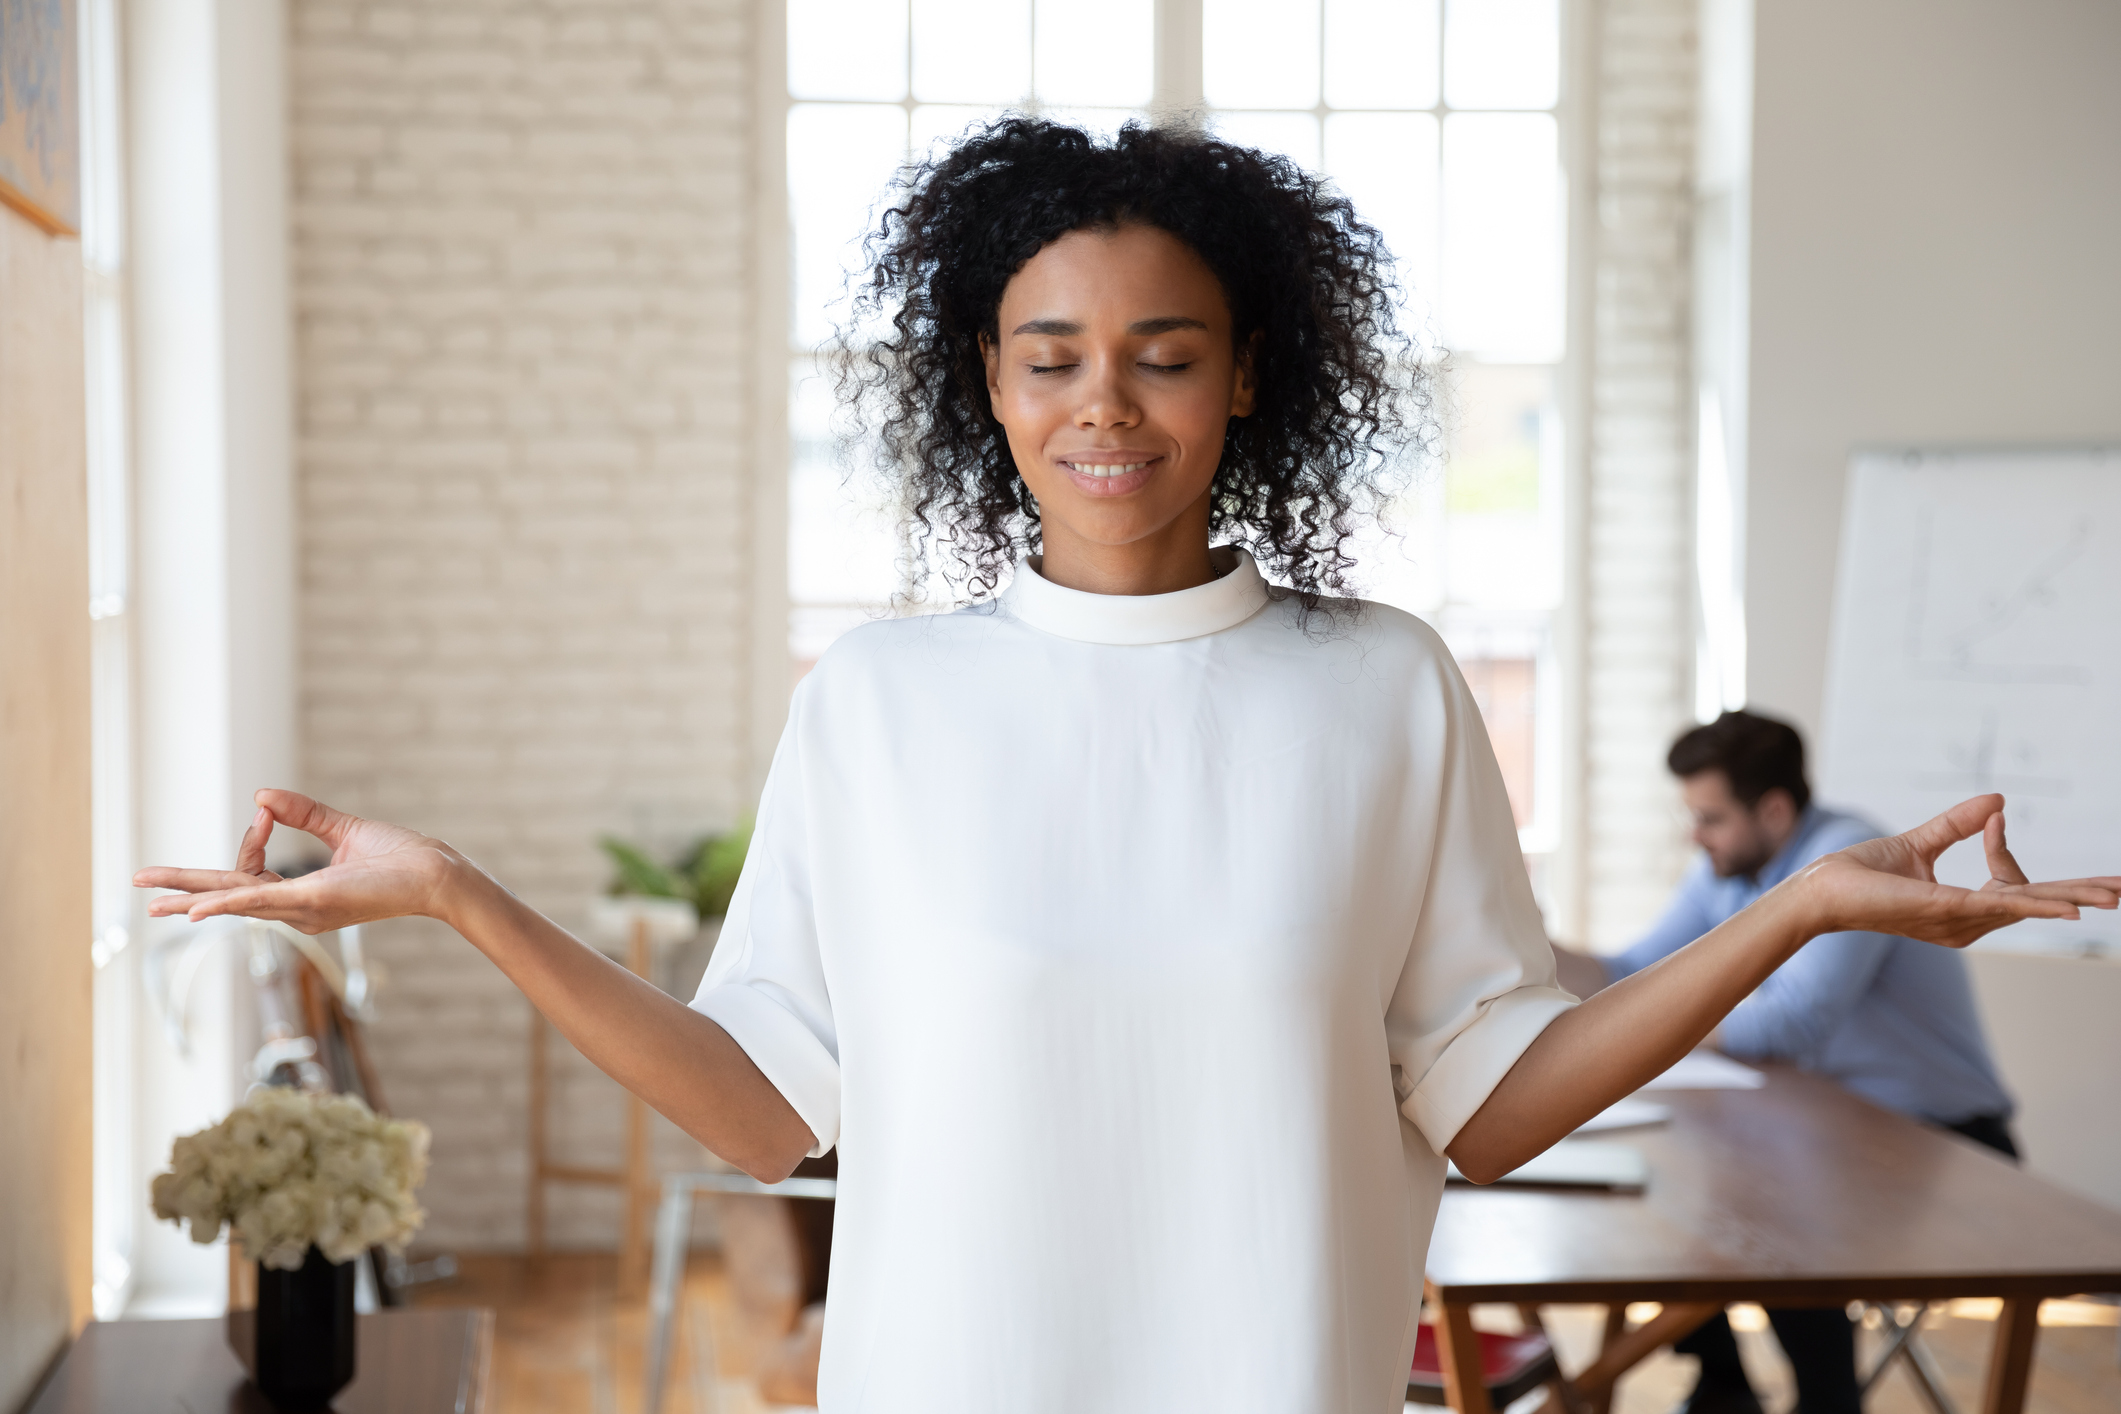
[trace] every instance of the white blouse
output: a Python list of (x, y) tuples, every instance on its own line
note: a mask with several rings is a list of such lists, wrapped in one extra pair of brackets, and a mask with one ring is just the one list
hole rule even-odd
[(1153, 597), (1098, 596), (1053, 585), (1027, 563), (998, 601), (944, 615), (872, 623), (842, 637), (798, 688), (762, 801), (752, 851), (694, 1007), (727, 1029), (841, 1163), (819, 1396), (823, 1414), (971, 1414), (1214, 1410), (1221, 1414), (1368, 1414), (1400, 1408), (1416, 1329), (1424, 1254), (1444, 1181), (1442, 1150), (1541, 1029), (1565, 1008), (1491, 748), (1469, 692), (1439, 637), (1418, 619), (1381, 605), (1308, 623), (1242, 551), (1217, 551), (1228, 571), (1205, 586)]

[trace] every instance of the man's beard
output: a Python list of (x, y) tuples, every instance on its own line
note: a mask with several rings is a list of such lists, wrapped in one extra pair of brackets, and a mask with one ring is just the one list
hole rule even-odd
[(1731, 856), (1726, 865), (1719, 865), (1716, 870), (1718, 876), (1723, 878), (1748, 877), (1755, 875), (1773, 859), (1774, 852), (1756, 828), (1753, 840), (1741, 854)]

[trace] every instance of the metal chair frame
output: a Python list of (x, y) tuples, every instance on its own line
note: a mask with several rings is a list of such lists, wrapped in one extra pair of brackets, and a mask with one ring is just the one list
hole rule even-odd
[[(643, 1387), (643, 1414), (661, 1414), (669, 1363), (671, 1330), (682, 1296), (682, 1280), (696, 1193), (730, 1196), (770, 1196), (829, 1201), (837, 1196), (837, 1180), (824, 1178), (792, 1178), (768, 1185), (742, 1174), (713, 1171), (687, 1171), (665, 1175), (656, 1223), (649, 1287), (650, 1333)], [(720, 1405), (712, 1330), (704, 1327), (703, 1347), (697, 1354), (706, 1369), (707, 1406), (702, 1414), (719, 1414)]]
[(1879, 1313), (1886, 1332), (1885, 1346), (1872, 1368), (1860, 1378), (1859, 1395), (1866, 1399), (1896, 1361), (1904, 1363), (1913, 1382), (1935, 1414), (1959, 1414), (1944, 1388), (1942, 1376), (1930, 1354), (1918, 1339), (1919, 1327), (1928, 1310), (1927, 1302), (1914, 1302), (1905, 1306), (1867, 1303), (1868, 1308)]

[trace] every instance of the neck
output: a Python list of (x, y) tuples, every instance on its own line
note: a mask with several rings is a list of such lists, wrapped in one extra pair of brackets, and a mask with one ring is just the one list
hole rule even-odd
[(1788, 815), (1779, 829), (1771, 827), (1764, 831), (1770, 860), (1779, 855), (1797, 832), (1802, 820), (1802, 813)]
[(1205, 584), (1218, 577), (1210, 556), (1208, 533), (1209, 502), (1206, 496), (1169, 524), (1139, 539), (1116, 544), (1092, 540), (1050, 519), (1041, 524), (1042, 554), (1038, 571), (1045, 580), (1065, 588), (1104, 595), (1143, 596), (1176, 592)]

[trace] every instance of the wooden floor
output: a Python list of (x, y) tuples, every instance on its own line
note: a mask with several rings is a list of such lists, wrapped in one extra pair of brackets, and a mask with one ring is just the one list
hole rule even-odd
[[(620, 1298), (614, 1291), (615, 1259), (602, 1255), (563, 1255), (536, 1262), (507, 1256), (462, 1256), (458, 1280), (421, 1290), (422, 1306), (489, 1306), (497, 1311), (493, 1414), (638, 1414), (647, 1321), (643, 1298)], [(747, 1380), (749, 1352), (743, 1345), (716, 1260), (700, 1255), (690, 1264), (665, 1407), (666, 1414), (766, 1414)], [(2045, 1306), (2028, 1414), (2115, 1414), (2121, 1407), (2120, 1307), (2076, 1302), (2052, 1302)], [(1993, 1304), (1969, 1300), (1933, 1309), (1924, 1337), (1962, 1414), (1977, 1414), (1995, 1316)], [(1613, 1414), (1668, 1414), (1691, 1388), (1693, 1361), (1664, 1352), (1647, 1360), (1621, 1382)], [(1794, 1402), (1788, 1371), (1760, 1312), (1740, 1306), (1732, 1316), (1749, 1370), (1771, 1414), (1788, 1414)], [(1556, 1307), (1546, 1312), (1550, 1329), (1569, 1368), (1588, 1363), (1601, 1324), (1600, 1307)], [(1897, 1371), (1872, 1395), (1866, 1414), (1930, 1414), (1906, 1376)], [(1514, 1312), (1481, 1310), (1481, 1324), (1514, 1330)], [(711, 1348), (720, 1358), (709, 1372), (700, 1356)]]
[[(2084, 1302), (2047, 1302), (2043, 1309), (2036, 1364), (2027, 1405), (2028, 1414), (2114, 1414), (2121, 1409), (2120, 1307)], [(1963, 1301), (1935, 1306), (1926, 1319), (1922, 1340), (1942, 1373), (1946, 1392), (1961, 1414), (1979, 1414), (1998, 1302)], [(1790, 1414), (1796, 1399), (1789, 1369), (1759, 1307), (1739, 1306), (1730, 1312), (1750, 1379), (1770, 1414)], [(1669, 1414), (1692, 1388), (1696, 1362), (1664, 1349), (1637, 1366), (1619, 1385), (1613, 1414)], [(1603, 1320), (1603, 1307), (1548, 1307), (1543, 1316), (1569, 1370), (1587, 1365), (1596, 1349)], [(1866, 1399), (1866, 1414), (1931, 1414), (1930, 1407), (1898, 1364)], [(1867, 1330), (1858, 1336), (1859, 1368), (1869, 1369), (1879, 1338)], [(1495, 1329), (1516, 1329), (1514, 1312), (1494, 1311)], [(1630, 1311), (1637, 1321), (1656, 1313), (1654, 1306)]]

